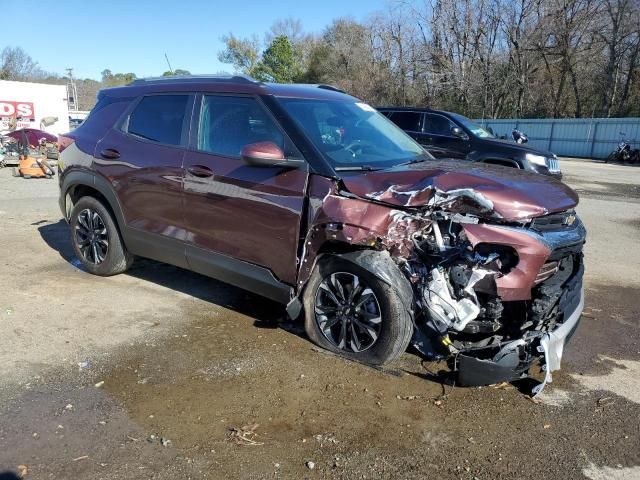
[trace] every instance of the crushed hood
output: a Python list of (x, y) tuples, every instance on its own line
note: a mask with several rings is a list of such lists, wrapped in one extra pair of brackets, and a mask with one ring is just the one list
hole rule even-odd
[(474, 163), (454, 161), (428, 161), (419, 163), (401, 166), (390, 169), (342, 176), (345, 187), (353, 194), (399, 207), (418, 207), (432, 205), (435, 200), (460, 198), (463, 202), (458, 202), (455, 208), (462, 213), (468, 207), (468, 212), (487, 217), (498, 217), (510, 221), (519, 221), (569, 209), (577, 205), (578, 197), (577, 193), (561, 182), (551, 177), (522, 171), (512, 168)]

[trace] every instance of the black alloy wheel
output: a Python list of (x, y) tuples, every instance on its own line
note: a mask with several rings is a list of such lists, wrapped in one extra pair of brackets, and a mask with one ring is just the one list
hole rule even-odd
[(97, 212), (91, 209), (87, 208), (78, 213), (74, 237), (78, 249), (86, 261), (95, 265), (101, 264), (105, 259), (108, 253), (109, 245), (108, 231), (105, 222)]
[(318, 328), (326, 339), (337, 349), (349, 352), (362, 352), (372, 347), (377, 341), (380, 336), (382, 325), (382, 316), (380, 304), (374, 292), (363, 279), (352, 273), (346, 272), (334, 272), (323, 279), (316, 293), (314, 313)]

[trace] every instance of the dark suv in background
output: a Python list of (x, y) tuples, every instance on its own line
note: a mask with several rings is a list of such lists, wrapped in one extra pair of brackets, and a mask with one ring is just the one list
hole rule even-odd
[(380, 107), (379, 110), (429, 151), (433, 155), (438, 158), (454, 158), (513, 167), (558, 178), (562, 177), (559, 162), (555, 154), (508, 140), (499, 139), (491, 133), (464, 116), (455, 113), (430, 109), (412, 108)]
[(523, 377), (537, 358), (546, 366), (546, 379), (559, 367), (564, 343), (577, 325), (582, 311), (582, 248), (586, 232), (573, 210), (579, 199), (573, 190), (552, 178), (512, 169), (453, 161), (438, 161), (370, 105), (327, 86), (265, 84), (242, 77), (172, 77), (137, 81), (127, 86), (102, 90), (90, 115), (78, 128), (60, 138), (60, 207), (69, 224), (73, 249), (87, 271), (104, 276), (125, 272), (136, 256), (147, 257), (207, 275), (283, 303), (292, 319), (303, 315), (307, 334), (316, 344), (347, 357), (371, 364), (382, 364), (397, 358), (411, 342), (426, 358), (448, 359), (458, 376), (458, 385), (483, 384)]

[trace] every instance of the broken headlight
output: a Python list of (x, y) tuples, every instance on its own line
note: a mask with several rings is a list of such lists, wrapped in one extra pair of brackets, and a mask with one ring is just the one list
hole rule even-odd
[(503, 275), (508, 273), (517, 265), (519, 260), (518, 255), (515, 249), (507, 245), (500, 245), (494, 244), (483, 243), (476, 245), (473, 251), (480, 258), (484, 258), (485, 264), (495, 262), (495, 264), (498, 269)]

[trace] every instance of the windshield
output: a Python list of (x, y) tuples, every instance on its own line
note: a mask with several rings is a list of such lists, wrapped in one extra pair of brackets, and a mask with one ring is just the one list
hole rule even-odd
[(451, 114), (457, 122), (461, 124), (475, 136), (479, 138), (496, 138), (494, 134), (486, 130), (468, 118), (464, 116), (457, 114)]
[(432, 158), (424, 149), (384, 116), (370, 106), (364, 103), (292, 98), (279, 98), (279, 102), (304, 131), (309, 138), (336, 170), (343, 170), (365, 168), (387, 168), (403, 163), (428, 159)]

